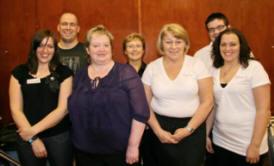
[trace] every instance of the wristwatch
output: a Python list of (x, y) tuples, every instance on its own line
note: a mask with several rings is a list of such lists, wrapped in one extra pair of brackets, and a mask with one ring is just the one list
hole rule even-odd
[(26, 142), (31, 143), (34, 141), (38, 138), (38, 136), (34, 136)]
[(192, 127), (188, 126), (184, 127), (191, 133), (195, 132), (194, 131), (194, 129)]

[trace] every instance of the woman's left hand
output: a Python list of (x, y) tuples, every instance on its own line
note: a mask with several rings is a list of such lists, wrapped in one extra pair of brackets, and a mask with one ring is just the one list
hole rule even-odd
[(258, 161), (259, 163), (260, 156), (259, 151), (259, 147), (257, 147), (254, 145), (249, 145), (249, 146), (246, 153), (246, 162), (253, 164), (257, 163)]
[(175, 139), (179, 142), (180, 141), (191, 134), (191, 132), (185, 128), (178, 128), (174, 133), (173, 135)]
[(127, 148), (126, 155), (126, 163), (129, 164), (133, 164), (138, 162), (139, 160), (139, 151), (138, 146), (130, 146), (130, 144)]
[(17, 132), (23, 140), (27, 141), (30, 140), (34, 135), (35, 137), (35, 131), (31, 128), (33, 127), (28, 127), (30, 128), (21, 128), (17, 130)]

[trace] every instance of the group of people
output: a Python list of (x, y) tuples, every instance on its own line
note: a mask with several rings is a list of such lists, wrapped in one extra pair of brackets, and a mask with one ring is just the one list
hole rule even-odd
[(86, 33), (85, 43), (79, 42), (77, 36), (80, 29), (76, 15), (69, 13), (64, 13), (60, 18), (57, 29), (60, 34), (60, 39), (58, 43), (55, 34), (48, 30), (40, 30), (36, 32), (33, 38), (27, 62), (16, 67), (12, 72), (9, 89), (11, 113), (18, 128), (18, 137), (17, 144), (19, 157), (23, 166), (45, 166), (48, 161), (53, 166), (72, 166), (74, 157), (77, 166), (124, 166), (128, 165), (145, 166), (200, 166), (204, 163), (208, 165), (227, 166), (242, 166), (255, 165), (261, 166), (268, 160), (267, 151), (266, 128), (270, 111), (270, 82), (268, 76), (263, 67), (252, 55), (246, 39), (240, 31), (231, 27), (227, 18), (221, 13), (214, 13), (207, 17), (205, 25), (211, 40), (209, 45), (196, 52), (194, 56), (187, 55), (190, 44), (189, 37), (186, 30), (180, 24), (167, 24), (163, 26), (158, 35), (157, 46), (158, 51), (162, 56), (146, 65), (143, 59), (146, 47), (144, 38), (141, 34), (133, 33), (127, 36), (122, 44), (123, 52), (128, 58), (128, 63), (124, 64), (114, 61), (112, 57), (113, 37), (106, 27), (99, 25), (92, 28)]

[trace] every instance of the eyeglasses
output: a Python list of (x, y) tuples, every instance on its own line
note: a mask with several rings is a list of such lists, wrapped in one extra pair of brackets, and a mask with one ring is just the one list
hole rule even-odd
[(209, 28), (208, 29), (209, 33), (211, 33), (215, 32), (215, 30), (221, 31), (225, 29), (224, 28), (227, 26), (225, 25), (218, 25), (217, 27)]

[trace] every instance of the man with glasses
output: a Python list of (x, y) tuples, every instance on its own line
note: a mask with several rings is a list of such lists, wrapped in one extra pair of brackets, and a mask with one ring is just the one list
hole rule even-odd
[(205, 25), (208, 32), (209, 37), (211, 41), (208, 45), (202, 48), (195, 53), (194, 56), (202, 60), (208, 68), (210, 70), (212, 66), (213, 62), (212, 58), (211, 57), (212, 44), (219, 34), (230, 26), (229, 22), (227, 18), (224, 14), (220, 13), (212, 13), (212, 14), (208, 16), (205, 22)]
[(78, 34), (80, 30), (80, 28), (78, 24), (78, 20), (75, 14), (71, 13), (64, 13), (60, 18), (59, 25), (58, 23), (57, 29), (60, 35), (60, 41), (59, 41), (57, 50), (59, 54), (61, 63), (69, 67), (75, 73), (77, 69), (81, 68), (87, 64), (86, 51), (83, 43), (79, 42), (78, 39)]
[[(195, 53), (194, 56), (195, 57), (199, 58), (202, 62), (204, 62), (210, 72), (213, 67), (213, 58), (212, 60), (211, 55), (212, 47), (213, 43), (220, 33), (230, 27), (229, 21), (225, 15), (221, 13), (211, 13), (207, 18), (205, 22), (205, 26), (208, 32), (208, 35), (211, 41), (208, 45), (202, 48)], [(204, 166), (213, 166), (215, 165), (214, 158), (214, 153), (212, 150), (211, 152), (207, 152), (205, 161)], [(211, 131), (207, 131), (207, 135), (211, 135)]]

